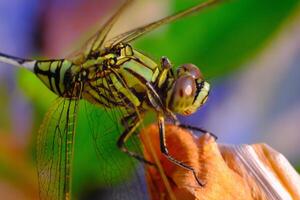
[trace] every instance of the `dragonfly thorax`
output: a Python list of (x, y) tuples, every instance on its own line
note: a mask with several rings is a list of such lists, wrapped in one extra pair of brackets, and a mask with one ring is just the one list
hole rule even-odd
[(172, 112), (184, 115), (189, 115), (193, 113), (205, 103), (208, 97), (210, 87), (209, 83), (205, 81), (199, 69), (195, 65), (191, 64), (184, 64), (178, 68), (176, 76), (171, 88), (168, 92), (167, 97), (167, 106)]

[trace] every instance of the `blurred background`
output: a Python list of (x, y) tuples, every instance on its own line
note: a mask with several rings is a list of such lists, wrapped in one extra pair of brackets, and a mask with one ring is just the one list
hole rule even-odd
[[(231, 0), (197, 14), (162, 27), (133, 43), (134, 47), (158, 61), (161, 56), (167, 56), (175, 66), (185, 63), (194, 63), (200, 68), (212, 87), (210, 98), (206, 105), (195, 114), (189, 117), (179, 117), (184, 123), (202, 127), (217, 135), (221, 143), (237, 144), (246, 143), (266, 143), (285, 155), (296, 168), (300, 170), (300, 152), (298, 147), (300, 139), (300, 8), (299, 0), (274, 1), (260, 0)], [(90, 1), (78, 0), (67, 1), (53, 0), (0, 0), (0, 52), (26, 58), (62, 58), (80, 46), (120, 5), (123, 1), (115, 0), (111, 1), (97, 0)], [(36, 133), (44, 115), (55, 97), (34, 75), (24, 70), (17, 69), (0, 63), (0, 195), (6, 199), (38, 199), (37, 178), (34, 157)], [(103, 176), (98, 173), (100, 168), (87, 134), (80, 134), (79, 130), (75, 148), (74, 175), (74, 193), (85, 199), (111, 199), (103, 197), (109, 192), (103, 183)], [(115, 25), (112, 35), (119, 33), (197, 4), (201, 0), (137, 0)], [(118, 189), (120, 194), (128, 191), (121, 184)], [(143, 184), (141, 179), (138, 183), (130, 182), (126, 185)], [(144, 187), (139, 188), (144, 191)], [(120, 182), (124, 181), (121, 177)]]

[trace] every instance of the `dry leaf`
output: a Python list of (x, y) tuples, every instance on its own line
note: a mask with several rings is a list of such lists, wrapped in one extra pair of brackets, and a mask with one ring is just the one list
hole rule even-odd
[[(147, 160), (157, 163), (158, 167), (161, 166), (161, 171), (154, 167), (146, 166), (147, 185), (151, 195), (152, 200), (170, 199), (189, 200), (195, 199), (202, 200), (208, 200), (223, 199), (227, 200), (276, 199), (300, 199), (300, 176), (291, 166), (287, 160), (280, 154), (264, 144), (232, 146), (233, 145), (218, 145), (212, 136), (205, 134), (198, 138), (189, 131), (170, 125), (166, 126), (166, 142), (170, 155), (193, 168), (196, 172), (199, 179), (207, 184), (202, 188), (197, 182), (192, 172), (174, 164), (161, 154), (160, 149), (158, 130), (157, 126), (152, 125), (142, 131), (141, 138), (144, 145), (144, 153)], [(155, 158), (156, 154), (157, 160)]]

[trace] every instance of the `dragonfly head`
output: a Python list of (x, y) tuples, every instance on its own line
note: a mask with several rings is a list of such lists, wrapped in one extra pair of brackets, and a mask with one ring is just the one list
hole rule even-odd
[(193, 113), (205, 103), (208, 97), (210, 86), (204, 79), (202, 74), (198, 67), (192, 64), (184, 64), (178, 68), (176, 78), (173, 84), (171, 89), (168, 93), (167, 98), (167, 104), (169, 109), (176, 113), (183, 115), (189, 115)]

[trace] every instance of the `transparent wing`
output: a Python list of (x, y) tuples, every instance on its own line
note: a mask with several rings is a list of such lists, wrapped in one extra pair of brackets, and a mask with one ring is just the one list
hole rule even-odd
[[(128, 200), (141, 199), (147, 199), (147, 196), (144, 173), (140, 163), (120, 150), (117, 146), (117, 141), (124, 130), (124, 128), (121, 123), (122, 118), (131, 114), (138, 116), (137, 110), (132, 106), (128, 105), (128, 107), (122, 108), (117, 107), (116, 104), (124, 102), (124, 96), (115, 94), (116, 91), (108, 75), (107, 80), (99, 79), (98, 85), (106, 84), (105, 82), (110, 83), (111, 87), (106, 91), (95, 91), (101, 93), (101, 92), (106, 94), (103, 96), (111, 96), (111, 99), (99, 99), (111, 108), (101, 108), (97, 105), (85, 102), (83, 116), (85, 116), (86, 123), (81, 123), (81, 125), (87, 124), (87, 127), (78, 127), (82, 130), (86, 130), (90, 133), (92, 142), (95, 148), (96, 155), (99, 162), (99, 169), (97, 172), (97, 176), (101, 177), (98, 184), (104, 186), (109, 191), (105, 197), (100, 197), (103, 199), (113, 199), (117, 200), (122, 199)], [(133, 134), (126, 144), (126, 147), (131, 150), (142, 155), (140, 147), (140, 142), (137, 134)]]
[(83, 63), (89, 55), (93, 52), (101, 51), (101, 49), (107, 48), (111, 48), (116, 45), (120, 43), (127, 43), (131, 42), (145, 34), (165, 24), (172, 22), (185, 16), (190, 15), (218, 2), (223, 0), (209, 0), (205, 2), (173, 15), (166, 17), (162, 19), (143, 26), (139, 27), (127, 32), (121, 34), (110, 39), (106, 41), (107, 36), (110, 31), (112, 27), (123, 12), (134, 0), (127, 0), (113, 16), (104, 24), (103, 28), (98, 31), (95, 35), (93, 35), (79, 51), (75, 52), (67, 58), (78, 64)]
[(209, 0), (205, 2), (197, 5), (185, 10), (173, 15), (164, 18), (146, 25), (139, 27), (119, 35), (113, 38), (108, 40), (104, 45), (106, 48), (110, 48), (122, 42), (123, 43), (128, 43), (157, 28), (165, 24), (172, 22), (185, 16), (190, 15), (196, 12), (198, 12), (207, 7), (215, 4), (223, 0)]
[[(94, 176), (98, 177), (97, 183), (92, 187), (97, 188), (98, 192), (105, 190), (106, 196), (99, 199), (124, 200), (147, 199), (147, 196), (144, 173), (142, 166), (143, 164), (137, 161), (120, 150), (117, 146), (117, 141), (123, 130), (123, 129), (116, 120), (117, 119), (124, 115), (117, 110), (111, 110), (107, 111), (104, 109), (100, 109), (94, 105), (86, 102), (85, 105), (85, 112), (88, 113), (86, 116), (88, 123), (87, 131), (89, 131), (91, 142), (90, 144), (94, 146), (96, 157), (98, 161), (97, 165), (98, 169)], [(126, 144), (126, 146), (133, 151), (141, 153), (140, 146), (140, 142), (137, 135), (133, 135)]]
[(73, 155), (73, 143), (75, 132), (75, 128), (78, 103), (78, 100), (71, 100), (60, 98), (58, 98), (50, 108), (44, 119), (39, 131), (37, 141), (37, 159), (38, 175), (41, 199), (54, 200), (62, 200), (70, 198), (71, 170), (71, 162)]
[(78, 52), (79, 53), (75, 52), (68, 58), (71, 60), (75, 63), (83, 63), (91, 52), (98, 50), (100, 50), (108, 34), (115, 23), (123, 12), (130, 4), (133, 0), (127, 0), (110, 19), (104, 24), (102, 28), (93, 35), (84, 45)]

